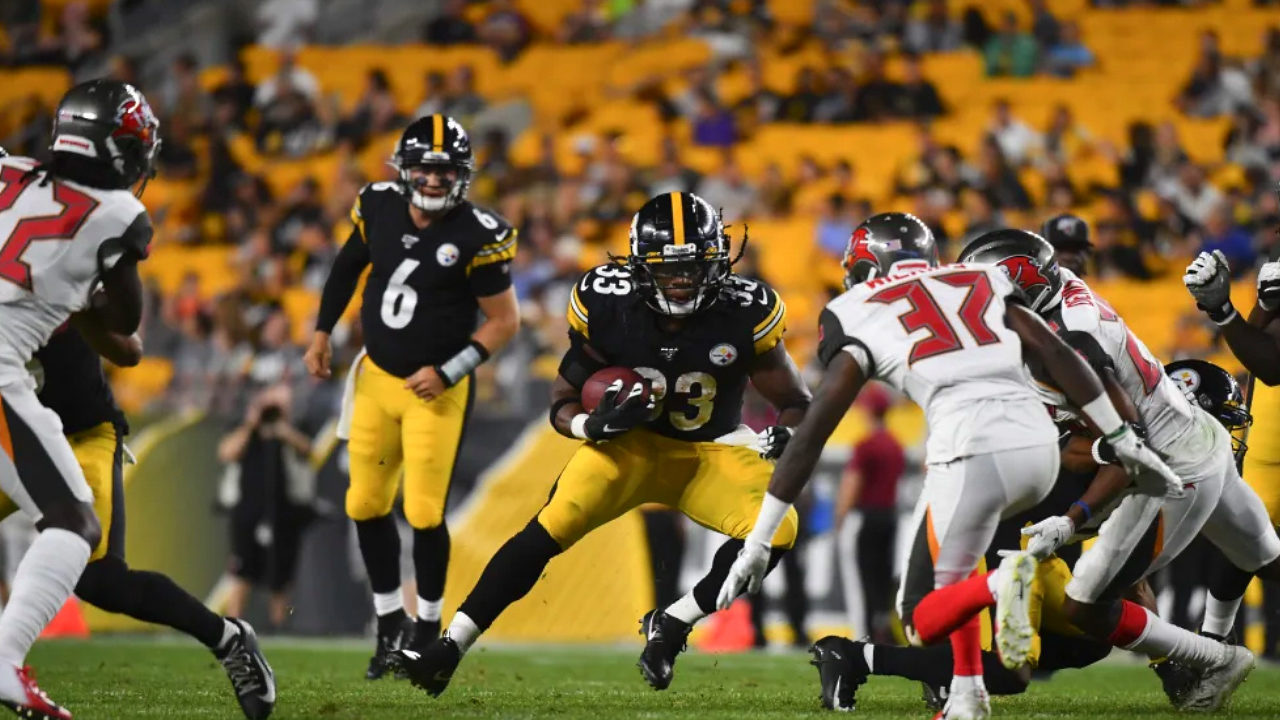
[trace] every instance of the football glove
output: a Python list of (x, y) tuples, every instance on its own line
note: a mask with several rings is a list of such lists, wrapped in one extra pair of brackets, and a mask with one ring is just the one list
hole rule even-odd
[(794, 434), (794, 429), (790, 427), (781, 425), (775, 425), (767, 428), (758, 434), (757, 439), (761, 458), (768, 460), (776, 460), (782, 455), (788, 442)]
[(1183, 493), (1182, 481), (1143, 440), (1130, 425), (1126, 425), (1106, 438), (1118, 461), (1134, 481), (1140, 493), (1160, 497), (1181, 497)]
[(717, 599), (717, 609), (723, 610), (729, 607), (744, 589), (749, 593), (758, 593), (768, 567), (771, 551), (767, 545), (749, 540), (740, 551), (720, 589)]
[(1280, 309), (1280, 261), (1272, 261), (1263, 264), (1259, 271), (1257, 282), (1258, 305), (1263, 309), (1270, 312)]
[(645, 421), (656, 406), (653, 393), (648, 391), (647, 381), (634, 383), (628, 388), (624, 388), (623, 380), (617, 379), (605, 390), (597, 407), (589, 414), (583, 427), (587, 439), (596, 442), (605, 441), (619, 436)]
[(1021, 530), (1022, 535), (1028, 537), (1027, 551), (1033, 555), (1037, 560), (1043, 560), (1049, 557), (1071, 537), (1075, 529), (1073, 521), (1068, 516), (1053, 516), (1045, 519)]
[(1226, 325), (1237, 313), (1230, 301), (1230, 268), (1224, 255), (1219, 249), (1210, 253), (1202, 251), (1187, 268), (1182, 280), (1196, 301), (1197, 307), (1207, 314), (1212, 321), (1219, 325)]

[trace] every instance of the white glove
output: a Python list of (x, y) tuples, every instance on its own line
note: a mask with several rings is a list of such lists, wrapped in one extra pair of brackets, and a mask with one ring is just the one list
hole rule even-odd
[(1280, 262), (1272, 261), (1263, 264), (1259, 271), (1257, 282), (1258, 305), (1264, 310), (1273, 311), (1280, 309)]
[(1070, 538), (1076, 529), (1073, 522), (1068, 516), (1053, 516), (1045, 519), (1031, 526), (1022, 529), (1021, 534), (1029, 538), (1027, 549), (1037, 560), (1043, 560), (1050, 556)]
[(1230, 270), (1228, 262), (1220, 250), (1216, 250), (1212, 253), (1201, 252), (1187, 268), (1182, 281), (1196, 301), (1197, 306), (1203, 311), (1217, 324), (1224, 325), (1237, 314), (1230, 301)]
[(734, 562), (719, 592), (717, 599), (717, 609), (722, 610), (728, 608), (745, 588), (748, 593), (755, 593), (760, 590), (763, 578), (766, 573), (771, 552), (768, 546), (748, 540)]
[(757, 440), (761, 459), (775, 460), (781, 457), (787, 444), (794, 435), (793, 428), (781, 425), (773, 425), (758, 433)]
[(1146, 443), (1126, 424), (1121, 429), (1106, 438), (1122, 466), (1134, 481), (1141, 493), (1158, 497), (1181, 497), (1184, 491), (1182, 481)]

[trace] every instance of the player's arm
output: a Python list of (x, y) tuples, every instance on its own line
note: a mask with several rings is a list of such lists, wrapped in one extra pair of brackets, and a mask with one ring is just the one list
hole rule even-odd
[(137, 266), (138, 262), (147, 257), (149, 245), (153, 232), (149, 217), (146, 212), (140, 212), (120, 236), (105, 240), (99, 247), (98, 258), (103, 292), (91, 295), (89, 311), (94, 313), (101, 321), (104, 327), (111, 332), (127, 335), (134, 333), (140, 325), (143, 311), (143, 289)]
[(309, 372), (316, 377), (327, 378), (331, 375), (330, 361), (331, 357), (330, 335), (345, 311), (358, 284), (360, 276), (370, 261), (369, 249), (362, 228), (364, 223), (357, 223), (336, 257), (322, 290), (320, 306), (312, 341), (304, 356), (304, 360)]
[(781, 456), (793, 433), (792, 429), (801, 423), (812, 397), (793, 360), (782, 342), (778, 342), (771, 349), (756, 357), (750, 372), (750, 379), (756, 390), (779, 411), (777, 423), (761, 433), (761, 455), (767, 459), (775, 459)]
[(847, 515), (852, 511), (861, 495), (863, 480), (861, 472), (849, 464), (842, 473), (841, 481), (837, 494), (834, 515), (835, 528), (839, 529)]
[(143, 344), (137, 333), (127, 334), (110, 332), (96, 311), (84, 311), (71, 316), (70, 322), (73, 327), (97, 353), (119, 367), (133, 367), (140, 363), (143, 353)]
[(1280, 263), (1273, 259), (1262, 266), (1257, 277), (1257, 302), (1246, 322), (1235, 309), (1230, 300), (1230, 270), (1224, 255), (1219, 250), (1212, 253), (1203, 252), (1189, 265), (1183, 278), (1184, 283), (1196, 301), (1197, 306), (1214, 322), (1218, 325), (1232, 352), (1257, 379), (1270, 386), (1280, 385), (1280, 323), (1275, 322), (1280, 316)]
[(624, 388), (620, 382), (605, 392), (595, 410), (588, 413), (581, 402), (581, 389), (591, 375), (607, 366), (605, 360), (577, 330), (570, 330), (570, 347), (563, 356), (558, 374), (551, 387), (550, 421), (557, 432), (569, 438), (601, 442), (618, 436), (643, 423), (653, 409), (655, 401), (642, 382)]
[(1280, 385), (1280, 321), (1280, 310), (1268, 310), (1256, 305), (1251, 312), (1247, 322), (1237, 314), (1221, 328), (1222, 334), (1232, 352), (1255, 378), (1269, 386)]

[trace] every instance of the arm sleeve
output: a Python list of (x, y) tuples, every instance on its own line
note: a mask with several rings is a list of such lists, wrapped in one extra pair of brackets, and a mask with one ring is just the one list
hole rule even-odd
[(591, 375), (606, 366), (589, 350), (585, 336), (571, 330), (570, 335), (571, 345), (563, 357), (559, 367), (559, 374), (574, 387), (580, 389)]
[(370, 260), (369, 249), (360, 230), (360, 225), (357, 225), (335, 259), (333, 266), (323, 288), (316, 326), (317, 331), (331, 332), (344, 312), (359, 281), (361, 273)]
[(491, 240), (482, 245), (467, 266), (467, 276), (473, 293), (480, 297), (492, 295), (504, 291), (511, 286), (510, 265), (516, 254), (518, 230), (508, 227)]
[(571, 332), (571, 339), (574, 334), (581, 336), (584, 340), (589, 339), (589, 308), (580, 290), (581, 282), (575, 284), (571, 292), (566, 312), (567, 321)]
[(149, 257), (149, 244), (153, 236), (153, 230), (148, 213), (144, 211), (138, 214), (130, 224), (117, 236), (103, 241), (98, 250), (98, 260), (101, 273), (109, 270), (119, 261), (126, 258), (132, 262), (137, 262)]
[(865, 377), (870, 378), (875, 376), (875, 363), (868, 347), (860, 340), (845, 333), (844, 327), (837, 316), (828, 309), (824, 309), (819, 317), (820, 335), (818, 352), (819, 360), (824, 367), (830, 363), (840, 351), (848, 352), (858, 363)]
[(763, 319), (753, 327), (753, 340), (755, 355), (761, 355), (766, 353), (781, 342), (786, 329), (786, 305), (776, 291), (771, 288), (766, 288), (768, 297), (767, 310)]

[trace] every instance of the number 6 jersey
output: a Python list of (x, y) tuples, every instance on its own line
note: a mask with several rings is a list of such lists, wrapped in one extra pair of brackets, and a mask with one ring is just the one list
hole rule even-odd
[(657, 434), (680, 440), (709, 441), (736, 430), (740, 424), (744, 390), (756, 357), (780, 344), (785, 328), (786, 308), (778, 294), (765, 283), (728, 275), (715, 302), (704, 310), (679, 319), (674, 332), (663, 327), (673, 319), (651, 309), (636, 291), (629, 269), (621, 264), (606, 264), (583, 274), (571, 294), (566, 316), (575, 342), (584, 342), (606, 365), (631, 367), (651, 381), (658, 404), (646, 427)]
[(985, 265), (949, 265), (889, 275), (861, 283), (828, 304), (821, 314), (819, 356), (825, 366), (842, 350), (853, 356), (867, 377), (882, 380), (906, 394), (924, 410), (928, 423), (927, 462), (944, 463), (968, 456), (1057, 442), (1052, 420), (1033, 389), (1032, 379), (1023, 362), (1021, 340), (1005, 323), (1007, 302), (1020, 293), (998, 267)]
[(144, 258), (153, 232), (144, 205), (128, 191), (93, 188), (67, 180), (50, 178), (45, 172), (29, 173), (36, 161), (23, 157), (0, 158), (0, 385), (30, 376), (26, 366), (34, 354), (72, 314), (86, 308), (101, 273), (111, 268), (126, 252)]

